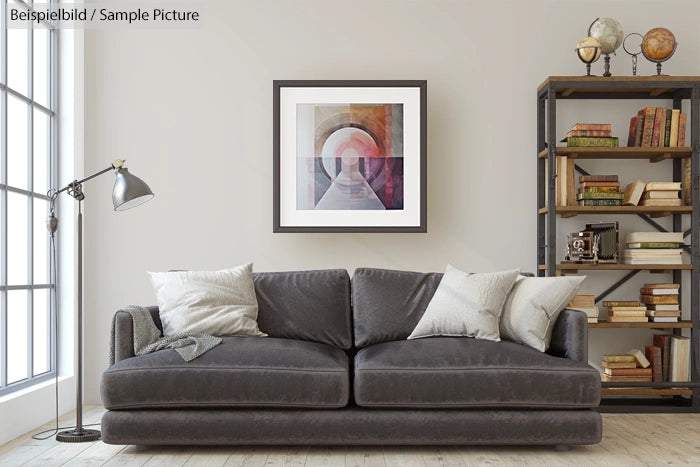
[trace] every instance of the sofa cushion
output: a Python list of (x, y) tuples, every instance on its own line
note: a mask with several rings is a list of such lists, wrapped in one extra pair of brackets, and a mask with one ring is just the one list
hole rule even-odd
[(271, 272), (255, 273), (253, 277), (258, 305), (258, 325), (261, 331), (273, 337), (297, 339), (328, 344), (344, 349), (349, 349), (352, 345), (352, 328), (350, 302), (350, 279), (347, 271), (343, 269), (327, 270), (284, 272)]
[(424, 273), (368, 268), (357, 268), (353, 274), (352, 289), (355, 346), (360, 347), (385, 342), (404, 340), (410, 335), (422, 317), (442, 278), (442, 273)]
[(522, 345), (508, 341), (494, 342), (470, 338), (446, 337), (431, 337), (422, 339), (391, 342), (370, 346), (359, 351), (355, 358), (354, 396), (358, 406), (369, 407), (458, 408), (481, 407), (536, 408), (583, 408), (598, 406), (601, 392), (600, 375), (596, 370), (584, 363), (548, 355)]
[(188, 363), (174, 350), (165, 350), (119, 361), (102, 374), (101, 393), (104, 406), (108, 409), (212, 407), (279, 407), (336, 408), (345, 406), (349, 398), (348, 357), (342, 350), (330, 345), (288, 339), (245, 337), (223, 337), (223, 343)]

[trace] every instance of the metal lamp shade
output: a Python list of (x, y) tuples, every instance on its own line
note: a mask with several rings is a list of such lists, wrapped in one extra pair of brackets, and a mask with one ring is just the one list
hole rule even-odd
[(127, 168), (122, 167), (117, 170), (115, 182), (112, 195), (113, 203), (115, 211), (123, 211), (137, 206), (144, 203), (154, 197), (154, 195), (146, 183), (139, 178), (129, 173)]

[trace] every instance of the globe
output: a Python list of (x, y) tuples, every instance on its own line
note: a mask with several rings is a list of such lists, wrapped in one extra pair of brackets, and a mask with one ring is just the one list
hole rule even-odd
[(612, 18), (599, 18), (593, 22), (589, 28), (589, 36), (599, 41), (602, 46), (601, 52), (604, 54), (609, 54), (614, 52), (621, 44), (623, 40), (623, 31), (619, 22)]
[(648, 60), (658, 62), (663, 61), (669, 58), (674, 52), (677, 45), (675, 37), (672, 32), (664, 28), (655, 28), (647, 32), (642, 41), (642, 52)]
[(592, 63), (596, 61), (600, 57), (602, 45), (597, 39), (590, 37), (585, 37), (578, 42), (576, 48), (577, 54), (581, 61), (585, 63)]

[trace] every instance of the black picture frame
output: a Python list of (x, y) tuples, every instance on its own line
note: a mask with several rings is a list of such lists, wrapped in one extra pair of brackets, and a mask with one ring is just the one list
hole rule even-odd
[[(273, 85), (273, 233), (298, 233), (302, 232), (335, 233), (389, 232), (400, 233), (427, 233), (427, 80), (274, 80)], [(418, 207), (419, 225), (393, 225), (389, 226), (367, 225), (358, 226), (330, 225), (281, 225), (281, 163), (282, 151), (280, 146), (281, 142), (281, 114), (280, 110), (281, 96), (281, 91), (286, 88), (363, 88), (416, 88), (419, 93), (419, 121), (418, 125), (419, 137), (419, 168), (420, 172), (418, 177), (420, 206)]]

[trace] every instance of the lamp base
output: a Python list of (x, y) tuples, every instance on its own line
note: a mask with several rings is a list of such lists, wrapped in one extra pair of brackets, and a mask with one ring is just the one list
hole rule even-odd
[(56, 440), (60, 442), (70, 442), (68, 443), (86, 442), (100, 440), (101, 434), (99, 430), (86, 429), (74, 430), (76, 429), (59, 432), (56, 436)]

